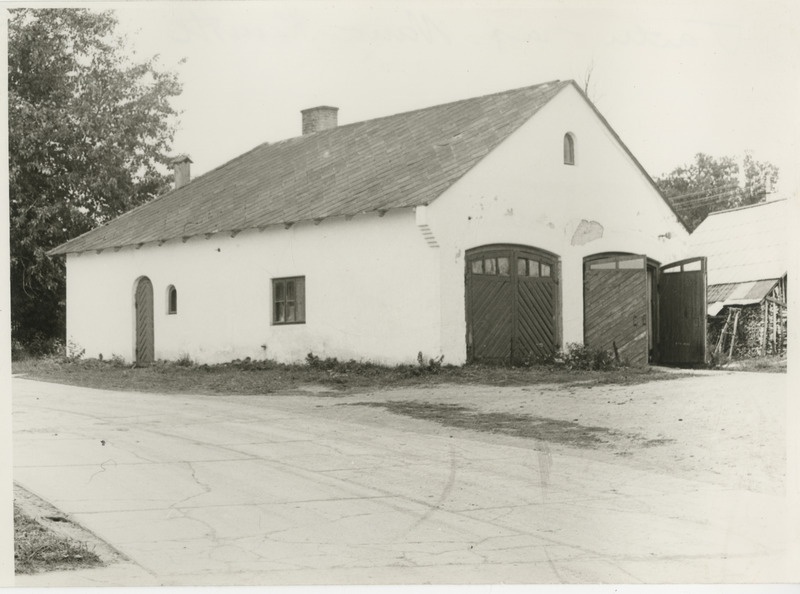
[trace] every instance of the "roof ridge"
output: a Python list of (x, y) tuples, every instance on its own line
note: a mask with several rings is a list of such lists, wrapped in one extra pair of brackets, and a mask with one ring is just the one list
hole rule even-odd
[(350, 127), (375, 122), (386, 119), (410, 115), (415, 113), (477, 100), (507, 94), (558, 84), (565, 86), (573, 81), (562, 81), (556, 79), (547, 82), (467, 98), (401, 112), (340, 125), (311, 134), (294, 136), (271, 142), (263, 142), (249, 150), (230, 159), (196, 177), (180, 188), (174, 188), (158, 196), (152, 200), (120, 215), (120, 217), (132, 212), (145, 205), (154, 202), (196, 182), (210, 174), (219, 170), (243, 158), (261, 148), (267, 146), (272, 147), (277, 145), (305, 139), (316, 138), (328, 133)]
[(707, 217), (707, 218), (714, 215), (723, 214), (747, 209), (757, 207), (788, 201), (788, 198), (777, 198), (779, 199), (765, 200), (755, 203), (722, 210), (711, 212)]
[(340, 129), (363, 124), (372, 123), (382, 120), (397, 117), (408, 116), (416, 113), (478, 100), (508, 94), (534, 89), (538, 87), (545, 87), (549, 85), (556, 85), (565, 86), (571, 83), (571, 80), (563, 81), (556, 79), (547, 82), (481, 95), (450, 101), (444, 103), (413, 109), (408, 111), (400, 112), (358, 121), (336, 126), (328, 129), (317, 132), (312, 135), (301, 135), (287, 138), (273, 143), (284, 142), (299, 139), (317, 137)]

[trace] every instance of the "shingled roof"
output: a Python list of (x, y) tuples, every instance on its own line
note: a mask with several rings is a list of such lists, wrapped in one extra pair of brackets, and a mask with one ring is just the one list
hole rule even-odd
[(570, 83), (556, 81), (342, 126), (270, 144), (265, 143), (194, 180), (50, 251), (51, 255), (97, 250), (227, 231), (232, 231), (429, 204)]
[(270, 144), (265, 143), (198, 178), (48, 252), (52, 255), (107, 249), (201, 235), (243, 230), (422, 205), (431, 203), (568, 85), (577, 87), (573, 81), (554, 81), (536, 85), (342, 126)]

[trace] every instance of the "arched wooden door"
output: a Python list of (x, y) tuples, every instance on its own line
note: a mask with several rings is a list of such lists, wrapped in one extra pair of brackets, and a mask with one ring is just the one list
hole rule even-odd
[(148, 365), (153, 362), (154, 356), (153, 288), (151, 281), (146, 277), (141, 277), (137, 283), (135, 291), (135, 360), (137, 365)]
[(552, 354), (558, 346), (558, 258), (553, 254), (525, 246), (491, 245), (468, 250), (466, 256), (466, 294), (468, 359), (475, 361), (511, 361), (516, 362), (546, 357)]

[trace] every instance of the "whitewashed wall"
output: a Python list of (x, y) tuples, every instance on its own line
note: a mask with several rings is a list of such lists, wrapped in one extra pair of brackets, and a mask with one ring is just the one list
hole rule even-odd
[[(446, 363), (463, 363), (466, 358), (464, 254), (467, 249), (493, 243), (517, 243), (547, 250), (561, 256), (562, 343), (583, 341), (583, 297), (582, 262), (585, 255), (611, 251), (641, 253), (665, 264), (685, 256), (687, 234), (676, 217), (575, 89), (568, 87), (429, 207), (356, 217), (349, 221), (340, 218), (282, 228), (246, 231), (233, 238), (223, 234), (207, 239), (173, 240), (164, 244), (68, 256), (68, 339), (85, 349), (87, 356), (134, 358), (133, 292), (137, 278), (148, 275), (154, 286), (155, 357), (169, 360), (186, 355), (199, 362), (222, 362), (245, 357), (300, 361), (309, 353), (390, 363), (414, 361), (419, 350), (429, 357), (444, 354)], [(307, 323), (299, 325), (272, 326), (271, 278), (305, 275)], [(563, 165), (563, 135), (570, 131), (576, 138), (576, 165)], [(171, 283), (178, 289), (178, 315), (167, 315), (167, 288)]]
[[(172, 240), (164, 244), (67, 256), (67, 338), (85, 350), (88, 357), (119, 355), (129, 361), (134, 360), (134, 285), (139, 276), (149, 276), (154, 288), (154, 326), (156, 359), (174, 359), (188, 354), (196, 362), (216, 363), (247, 357), (292, 361), (303, 360), (307, 353), (384, 362), (414, 362), (419, 350), (432, 357), (439, 350), (437, 272), (436, 252), (427, 246), (410, 210), (398, 210), (381, 217), (369, 215), (297, 225), (287, 230), (281, 227), (241, 232), (234, 239), (223, 233), (207, 239)], [(271, 279), (287, 276), (306, 276), (306, 324), (272, 326)], [(167, 315), (167, 288), (171, 283), (178, 291), (178, 315)]]
[[(575, 89), (568, 87), (431, 205), (426, 208), (425, 218), (440, 247), (442, 351), (448, 361), (457, 363), (466, 360), (465, 336), (464, 253), (467, 249), (491, 243), (515, 243), (533, 246), (556, 253), (561, 259), (561, 283), (563, 342), (583, 342), (583, 297), (582, 264), (584, 256), (606, 251), (619, 251), (645, 254), (665, 264), (681, 258), (685, 254), (687, 234), (669, 208)], [(563, 137), (566, 132), (572, 132), (576, 138), (575, 166), (563, 164)], [(580, 234), (583, 227), (597, 232), (601, 227), (603, 236), (587, 241), (593, 234)]]

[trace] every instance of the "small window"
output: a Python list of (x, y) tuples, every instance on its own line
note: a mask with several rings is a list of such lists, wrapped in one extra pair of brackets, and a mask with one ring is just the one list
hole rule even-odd
[(472, 273), (475, 274), (483, 274), (483, 260), (477, 260), (472, 262)]
[(170, 285), (167, 291), (168, 303), (167, 314), (172, 315), (177, 314), (177, 292), (176, 288), (172, 285)]
[(564, 164), (571, 165), (575, 165), (575, 139), (571, 133), (565, 133), (563, 142), (564, 160)]
[(530, 259), (528, 261), (528, 275), (532, 277), (539, 277), (539, 261)]
[(273, 324), (286, 324), (305, 323), (305, 277), (293, 277), (291, 278), (273, 279)]
[(696, 260), (696, 261), (685, 264), (681, 267), (683, 271), (702, 271), (702, 264), (700, 260)]
[(499, 275), (506, 276), (510, 275), (509, 266), (509, 259), (506, 257), (500, 257), (497, 259), (498, 265), (498, 271)]
[(637, 257), (638, 258), (626, 259), (622, 259), (622, 258), (618, 260), (618, 269), (642, 269), (645, 267), (643, 258)]
[(527, 276), (526, 259), (522, 258), (518, 258), (517, 261), (517, 275), (520, 276)]
[(489, 258), (485, 260), (485, 274), (497, 275), (496, 264), (496, 260), (493, 258)]
[(541, 276), (544, 277), (550, 277), (551, 275), (551, 268), (548, 264), (542, 263), (541, 266)]

